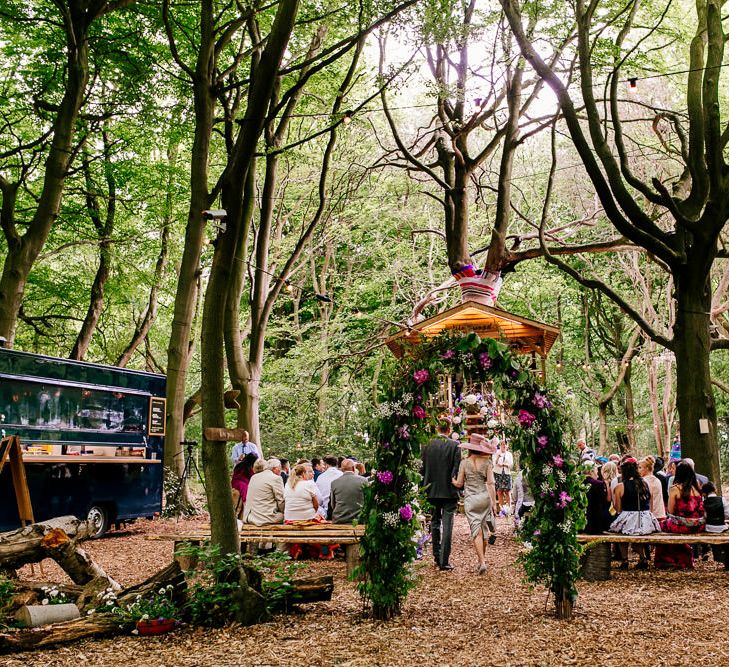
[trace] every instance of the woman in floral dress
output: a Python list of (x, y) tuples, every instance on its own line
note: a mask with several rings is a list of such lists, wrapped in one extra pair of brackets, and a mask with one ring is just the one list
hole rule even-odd
[[(688, 463), (680, 462), (676, 468), (674, 482), (669, 493), (667, 513), (663, 528), (664, 532), (682, 534), (689, 534), (705, 531), (705, 522), (703, 498), (697, 482), (694, 470)], [(663, 569), (693, 569), (693, 554), (690, 544), (682, 545), (657, 545), (655, 553), (655, 567)]]

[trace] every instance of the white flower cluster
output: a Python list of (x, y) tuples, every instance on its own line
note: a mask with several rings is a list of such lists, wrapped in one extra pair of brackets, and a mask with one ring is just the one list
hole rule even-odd
[(556, 475), (558, 479), (561, 483), (565, 483), (567, 479), (567, 475), (566, 474), (563, 470), (559, 469), (556, 471)]
[(545, 464), (542, 469), (542, 474), (544, 477), (548, 477), (552, 474), (552, 469), (549, 465)]
[(65, 595), (61, 593), (57, 586), (44, 586), (40, 589), (43, 591), (44, 597), (41, 602), (42, 605), (55, 604), (62, 604), (68, 601)]
[(400, 522), (400, 518), (398, 512), (387, 512), (382, 514), (383, 521), (387, 526), (392, 527), (397, 527)]
[(551, 489), (549, 482), (545, 481), (540, 485), (540, 491), (545, 494), (547, 494)]
[(375, 407), (375, 412), (379, 418), (387, 418), (394, 414), (395, 415), (405, 416), (409, 414), (409, 410), (406, 406), (411, 402), (413, 397), (411, 393), (404, 393), (399, 401), (389, 402), (386, 401), (379, 404)]
[(569, 519), (565, 519), (564, 521), (558, 524), (558, 527), (561, 531), (565, 533), (569, 533), (571, 529), (573, 524), (572, 520)]

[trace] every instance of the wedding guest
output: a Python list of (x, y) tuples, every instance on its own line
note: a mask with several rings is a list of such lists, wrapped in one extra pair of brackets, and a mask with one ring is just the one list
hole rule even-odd
[[(727, 521), (729, 518), (729, 502), (724, 498), (717, 496), (715, 486), (711, 481), (707, 481), (702, 487), (702, 494), (704, 497), (704, 504), (706, 524), (705, 529), (707, 533), (722, 533), (728, 530)], [(724, 563), (727, 568), (726, 547), (722, 545), (711, 545), (712, 551), (715, 562)]]
[(282, 523), (284, 519), (284, 486), (280, 476), (281, 464), (278, 459), (269, 459), (266, 463), (266, 469), (252, 476), (249, 482), (244, 511), (244, 522), (256, 525), (262, 525), (272, 523)]
[(616, 463), (612, 461), (607, 462), (601, 468), (601, 476), (606, 485), (608, 503), (612, 503), (614, 489), (619, 482), (618, 475), (618, 467)]
[(290, 473), (290, 465), (288, 459), (282, 457), (280, 458), (282, 470), (281, 475), (284, 485), (286, 486)]
[(505, 439), (501, 441), (499, 449), (494, 457), (494, 466), (493, 470), (494, 474), (497, 497), (497, 511), (505, 515), (508, 513), (511, 503), (511, 493), (512, 485), (511, 472), (513, 465), (513, 456), (508, 447), (508, 443)]
[(519, 472), (514, 483), (513, 490), (515, 497), (514, 515), (515, 517), (515, 525), (519, 525), (524, 516), (533, 509), (535, 502), (528, 483), (528, 473), (527, 469), (523, 467)]
[[(690, 534), (704, 531), (706, 523), (703, 500), (693, 467), (685, 462), (680, 462), (676, 467), (674, 482), (670, 488), (666, 519), (663, 528), (665, 532), (681, 534)], [(657, 568), (693, 569), (693, 552), (691, 546), (687, 544), (675, 545), (656, 545), (655, 554), (655, 564)]]
[(316, 483), (319, 489), (321, 500), (318, 512), (325, 519), (327, 516), (331, 485), (332, 481), (342, 475), (342, 471), (338, 467), (338, 458), (332, 455), (328, 455), (323, 458), (323, 462), (326, 467), (323, 473), (317, 478)]
[(650, 493), (650, 509), (655, 518), (661, 523), (665, 519), (666, 513), (663, 498), (663, 492), (660, 481), (653, 473), (655, 463), (655, 459), (651, 456), (647, 456), (640, 460), (638, 466), (639, 473), (648, 486)]
[(242, 461), (246, 454), (255, 454), (257, 458), (263, 459), (263, 454), (260, 445), (254, 443), (249, 440), (249, 434), (247, 431), (243, 431), (241, 441), (234, 445), (231, 455), (233, 466)]
[(242, 509), (246, 499), (250, 480), (254, 473), (253, 466), (257, 459), (256, 454), (247, 454), (242, 461), (235, 465), (231, 482), (231, 487), (238, 492), (238, 499), (240, 502), (240, 507), (236, 514), (242, 515)]
[(314, 481), (317, 481), (318, 477), (324, 472), (324, 467), (320, 458), (314, 457), (311, 460), (312, 467), (314, 472)]
[(456, 441), (447, 436), (450, 430), (448, 422), (441, 421), (438, 425), (438, 436), (422, 448), (421, 452), (423, 476), (423, 483), (429, 503), (433, 506), (431, 522), (433, 556), (436, 565), (443, 571), (453, 570), (453, 566), (449, 563), (454, 516), (459, 494), (450, 481), (457, 475), (460, 458), (460, 451)]
[(265, 470), (266, 466), (266, 461), (258, 457), (253, 464), (252, 469), (254, 475), (261, 472)]
[[(622, 461), (621, 472), (622, 481), (616, 486), (613, 496), (613, 504), (618, 515), (609, 528), (609, 531), (629, 535), (643, 535), (661, 531), (660, 525), (650, 511), (650, 492), (648, 486), (643, 480), (638, 471), (637, 460), (632, 457), (627, 457)], [(645, 545), (635, 545), (639, 555), (638, 569), (647, 569), (648, 565), (647, 553)], [(622, 558), (620, 569), (628, 569), (628, 545), (621, 542), (619, 546)]]
[(294, 468), (285, 487), (284, 496), (285, 503), (284, 512), (284, 520), (287, 522), (309, 521), (318, 516), (319, 500), (319, 490), (313, 479), (313, 469), (310, 464), (297, 464)]
[(589, 534), (600, 534), (608, 529), (612, 521), (612, 517), (609, 510), (610, 506), (608, 499), (608, 489), (605, 481), (598, 478), (597, 466), (593, 466), (587, 470), (585, 478), (585, 484), (587, 487), (587, 503), (586, 514), (587, 522), (583, 532)]
[(355, 473), (355, 463), (349, 459), (344, 459), (341, 469), (343, 474), (338, 478), (332, 481), (329, 503), (329, 517), (334, 524), (352, 524), (359, 516), (363, 503), (363, 487), (368, 483), (365, 478)]
[(654, 469), (653, 473), (661, 484), (664, 508), (668, 500), (668, 477), (664, 469), (664, 459), (658, 455), (655, 459)]
[(479, 434), (471, 433), (468, 443), (463, 443), (459, 446), (468, 450), (468, 457), (460, 462), (457, 477), (452, 478), (452, 483), (455, 487), (464, 489), (464, 510), (469, 524), (471, 536), (478, 560), (477, 575), (485, 574), (487, 567), (485, 560), (485, 544), (488, 531), (495, 532), (495, 524), (491, 493), (489, 487), (494, 485), (493, 464), (490, 457), (496, 452), (491, 442)]

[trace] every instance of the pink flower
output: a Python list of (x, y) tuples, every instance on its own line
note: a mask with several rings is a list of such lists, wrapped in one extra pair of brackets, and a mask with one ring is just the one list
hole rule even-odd
[(491, 369), (493, 362), (488, 353), (483, 351), (479, 356), (479, 360), (481, 365), (483, 369)]
[(546, 435), (542, 434), (537, 437), (538, 449), (542, 449), (547, 446), (548, 442), (548, 438)]
[(529, 428), (533, 423), (536, 419), (535, 415), (523, 409), (518, 412), (518, 420), (521, 426), (525, 428)]
[(546, 397), (545, 395), (536, 392), (532, 400), (532, 404), (539, 409), (550, 408), (552, 404)]
[(415, 405), (412, 411), (413, 416), (418, 419), (423, 419), (427, 417), (427, 413), (425, 409), (421, 406), (419, 405)]
[(552, 460), (555, 467), (560, 468), (563, 466), (564, 462), (563, 458), (559, 455), (555, 455)]
[(449, 360), (455, 358), (456, 354), (454, 350), (450, 349), (441, 355), (442, 360), (443, 359)]
[(417, 385), (419, 386), (427, 382), (430, 378), (430, 372), (426, 369), (419, 369), (413, 373), (413, 377)]
[(564, 509), (568, 503), (572, 501), (572, 498), (568, 495), (566, 491), (562, 491), (559, 496), (559, 500), (557, 502), (555, 506)]
[(412, 508), (408, 503), (399, 509), (399, 513), (402, 520), (406, 521), (410, 521), (413, 517), (414, 514)]
[(406, 424), (398, 428), (398, 436), (403, 440), (410, 440), (409, 426)]
[(391, 471), (385, 470), (377, 473), (377, 478), (380, 483), (387, 485), (393, 482), (394, 476)]

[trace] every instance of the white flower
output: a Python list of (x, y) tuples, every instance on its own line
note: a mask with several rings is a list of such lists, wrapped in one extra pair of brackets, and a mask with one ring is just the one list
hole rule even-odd
[(552, 468), (548, 465), (544, 465), (542, 469), (542, 475), (546, 477), (549, 477), (552, 472)]
[(54, 588), (49, 593), (51, 597), (56, 597), (59, 595), (59, 591), (58, 590)]
[(476, 395), (472, 394), (468, 394), (463, 398), (463, 402), (469, 405), (475, 405), (478, 401), (478, 399)]
[[(485, 406), (481, 408), (479, 412), (480, 416), (483, 417), (487, 415), (489, 411), (488, 407)], [(494, 420), (490, 420), (488, 421), (492, 421)]]
[(391, 527), (395, 527), (399, 525), (400, 521), (399, 514), (396, 512), (387, 512), (382, 514), (383, 521), (387, 526)]
[(161, 588), (158, 592), (160, 595), (164, 595), (165, 593), (165, 588), (163, 588), (165, 587)]
[(87, 611), (87, 615), (92, 615), (95, 611), (95, 609), (90, 609)]
[(565, 472), (561, 470), (557, 470), (556, 474), (560, 482), (565, 483), (567, 478)]
[(462, 419), (460, 416), (454, 416), (452, 419), (452, 423), (457, 425), (461, 423)]
[(139, 633), (139, 632), (136, 628), (131, 631), (131, 634), (136, 635), (140, 634)]
[(149, 616), (148, 614), (144, 614), (141, 618), (141, 620), (149, 620)]
[(49, 604), (49, 600), (48, 598), (44, 598), (42, 601), (42, 605), (47, 605)]
[(488, 428), (495, 428), (499, 426), (499, 422), (495, 419), (494, 420), (493, 418), (488, 420), (487, 425)]

